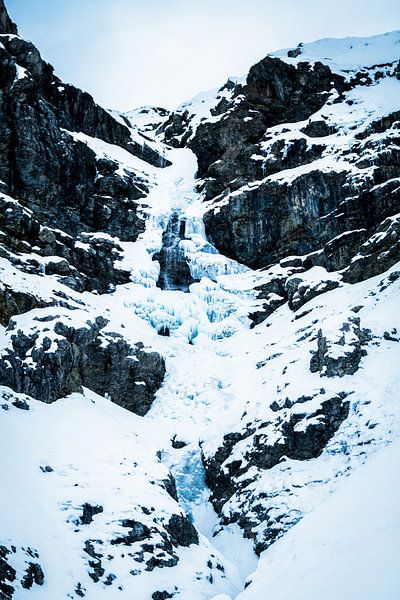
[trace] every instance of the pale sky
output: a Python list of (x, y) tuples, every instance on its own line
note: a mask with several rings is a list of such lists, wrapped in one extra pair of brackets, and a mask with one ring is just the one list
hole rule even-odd
[(135, 107), (148, 104), (172, 108), (201, 91), (222, 85), (229, 76), (246, 74), (249, 67), (271, 51), (326, 37), (365, 36), (400, 29), (400, 0), (195, 0), (191, 2), (182, 0), (5, 0), (11, 16), (17, 22), (21, 35), (31, 40), (37, 45), (45, 59), (52, 63), (61, 78), (90, 92), (102, 106), (126, 111)]

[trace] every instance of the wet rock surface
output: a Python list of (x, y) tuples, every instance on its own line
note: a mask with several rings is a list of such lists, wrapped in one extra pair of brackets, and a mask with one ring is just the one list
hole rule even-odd
[(192, 278), (189, 266), (186, 260), (183, 248), (180, 246), (180, 242), (185, 238), (185, 220), (180, 217), (179, 213), (175, 212), (170, 219), (162, 238), (162, 247), (159, 253), (154, 254), (153, 259), (158, 261), (160, 265), (160, 274), (158, 279), (157, 286), (164, 290), (180, 290), (185, 292), (189, 292), (189, 285), (193, 283), (194, 279)]

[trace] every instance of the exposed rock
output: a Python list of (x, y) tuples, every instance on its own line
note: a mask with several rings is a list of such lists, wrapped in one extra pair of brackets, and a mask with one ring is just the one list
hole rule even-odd
[(17, 27), (12, 21), (9, 16), (4, 4), (4, 0), (0, 0), (0, 34), (8, 34), (17, 35), (18, 33)]
[[(328, 67), (317, 62), (311, 67), (306, 63), (300, 63), (297, 68), (278, 59), (268, 56), (250, 69), (245, 86), (237, 85), (233, 98), (240, 98), (240, 102), (232, 102), (228, 119), (219, 120), (215, 123), (205, 123), (200, 125), (190, 143), (199, 160), (199, 176), (205, 176), (210, 165), (221, 158), (226, 162), (234, 163), (237, 169), (237, 177), (243, 170), (239, 164), (243, 156), (243, 147), (260, 141), (267, 128), (285, 122), (291, 122), (304, 120), (321, 108), (326, 100), (326, 95), (332, 87), (332, 81), (339, 89), (343, 89), (343, 79), (331, 73)], [(242, 121), (247, 117), (252, 117), (251, 121)]]
[(23, 578), (21, 584), (24, 589), (31, 589), (33, 583), (38, 584), (36, 585), (42, 586), (44, 582), (45, 577), (42, 569), (39, 564), (30, 562)]
[(136, 542), (145, 540), (151, 538), (151, 533), (149, 528), (141, 523), (130, 519), (125, 519), (121, 522), (123, 527), (129, 528), (129, 532), (125, 535), (113, 539), (111, 542), (114, 545), (122, 544), (126, 546), (130, 546)]
[[(371, 191), (360, 192), (352, 197), (347, 196), (349, 191), (346, 187), (346, 172), (326, 173), (315, 171), (301, 176), (290, 184), (283, 182), (267, 181), (251, 189), (245, 189), (239, 193), (231, 196), (228, 203), (206, 213), (205, 218), (206, 230), (212, 241), (222, 252), (235, 259), (254, 268), (262, 267), (273, 263), (288, 255), (305, 255), (323, 248), (332, 240), (345, 232), (357, 229), (365, 230), (362, 236), (358, 235), (354, 242), (359, 244), (360, 237), (365, 239), (365, 232), (378, 225), (382, 219), (399, 211), (399, 200), (396, 194), (388, 194), (378, 187)], [(354, 245), (350, 254), (346, 258), (353, 256), (358, 246)], [(343, 203), (346, 203), (346, 213), (343, 212)], [(346, 266), (342, 259), (339, 268)], [(328, 255), (333, 249), (327, 246)], [(343, 246), (350, 240), (343, 239)], [(325, 266), (323, 261), (314, 263)], [(337, 267), (335, 263), (331, 262), (333, 268)]]
[[(400, 216), (394, 216), (383, 221), (372, 236), (360, 247), (358, 253), (351, 261), (349, 265), (343, 272), (343, 280), (350, 283), (355, 283), (369, 278), (384, 272), (394, 265), (399, 260), (400, 252)], [(392, 194), (395, 190), (391, 190), (392, 186), (387, 186)]]
[[(349, 411), (349, 402), (345, 400), (347, 393), (342, 393), (337, 396), (328, 399), (321, 402), (320, 408), (307, 414), (306, 412), (293, 412), (285, 413), (274, 423), (266, 423), (257, 428), (252, 426), (240, 433), (224, 435), (224, 443), (211, 459), (206, 459), (205, 464), (208, 485), (212, 491), (212, 501), (219, 512), (225, 503), (238, 489), (245, 488), (250, 480), (242, 477), (252, 466), (264, 470), (272, 469), (276, 465), (285, 457), (295, 460), (307, 460), (318, 457), (348, 415)], [(228, 460), (235, 446), (242, 440), (246, 440), (246, 450), (243, 454), (243, 460)], [(278, 437), (278, 441), (273, 444), (269, 443), (269, 437), (274, 432), (274, 438)], [(308, 399), (300, 399), (300, 405)], [(246, 530), (250, 531), (247, 525)]]
[(310, 137), (324, 137), (332, 134), (336, 132), (336, 130), (334, 127), (327, 125), (326, 121), (322, 120), (310, 120), (306, 127), (304, 127), (301, 131)]
[(275, 310), (281, 306), (286, 303), (286, 298), (273, 293), (269, 293), (265, 299), (267, 301), (262, 304), (262, 309), (249, 314), (249, 317), (252, 321), (252, 328), (261, 323), (271, 315)]
[(341, 330), (342, 333), (336, 341), (328, 341), (320, 329), (318, 333), (317, 351), (313, 351), (313, 355), (310, 362), (310, 369), (312, 373), (320, 372), (321, 376), (334, 377), (342, 377), (346, 375), (353, 375), (359, 368), (361, 360), (368, 352), (362, 347), (372, 339), (371, 332), (368, 330), (360, 328), (360, 320), (358, 317), (350, 318), (348, 322), (343, 323)]
[[(34, 273), (59, 274), (62, 282), (78, 291), (95, 290), (101, 293), (109, 291), (110, 284), (126, 283), (129, 279), (129, 273), (115, 268), (114, 262), (121, 257), (122, 248), (112, 240), (99, 234), (93, 236), (89, 234), (82, 234), (81, 239), (77, 240), (57, 230), (41, 226), (30, 210), (25, 208), (19, 203), (9, 197), (0, 195), (0, 227), (7, 236), (5, 242), (9, 252), (5, 256), (19, 269)], [(9, 314), (16, 302), (14, 315), (24, 311), (24, 306), (28, 306), (27, 310), (43, 305), (43, 301), (37, 298), (32, 300), (32, 306), (29, 307), (29, 299), (27, 293), (23, 299), (21, 293), (13, 292), (14, 299), (7, 298), (8, 305), (5, 311), (5, 315)], [(18, 258), (20, 253), (32, 253), (34, 247), (37, 260), (34, 255), (24, 261)], [(42, 263), (38, 257), (43, 257)]]
[[(180, 241), (185, 238), (185, 220), (181, 219), (179, 213), (174, 212), (162, 237), (162, 247), (160, 251), (154, 255), (153, 259), (160, 263), (160, 273), (157, 285), (162, 289), (173, 290), (177, 289), (185, 292), (189, 291), (189, 285), (193, 283), (194, 279), (192, 278), (189, 266), (185, 258), (184, 250), (180, 247)], [(167, 335), (167, 332), (160, 332), (161, 335)]]
[[(77, 330), (59, 319), (57, 315), (50, 320), (42, 321), (31, 334), (26, 335), (19, 328), (14, 332), (15, 321), (11, 321), (8, 329), (10, 338), (10, 347), (0, 359), (0, 382), (16, 391), (25, 393), (44, 402), (52, 402), (73, 392), (83, 392), (82, 385), (102, 395), (108, 395), (112, 401), (142, 416), (148, 411), (154, 398), (154, 394), (163, 380), (165, 369), (164, 360), (156, 352), (146, 352), (140, 343), (133, 348), (119, 335), (112, 333), (105, 335), (101, 333), (107, 322), (100, 317)], [(52, 326), (54, 342), (45, 334)], [(44, 330), (40, 339), (38, 330)]]
[[(336, 156), (338, 161), (347, 161), (348, 168), (313, 170), (293, 176), (290, 170), (316, 162), (318, 158), (334, 152), (325, 138), (339, 132), (340, 127), (318, 110), (333, 103), (345, 102), (347, 92), (352, 88), (373, 83), (367, 71), (357, 72), (349, 82), (331, 72), (326, 65), (301, 62), (294, 66), (272, 57), (267, 57), (251, 68), (245, 85), (232, 83), (220, 89), (220, 102), (211, 111), (212, 119), (204, 119), (194, 128), (190, 107), (172, 114), (164, 127), (166, 140), (175, 145), (188, 145), (196, 154), (199, 164), (200, 188), (209, 204), (205, 217), (206, 231), (213, 244), (224, 254), (253, 268), (265, 267), (289, 255), (309, 255), (308, 266), (319, 265), (331, 271), (346, 268), (364, 241), (376, 232), (383, 218), (390, 217), (400, 210), (398, 179), (400, 157), (398, 129), (399, 111), (373, 122), (357, 133)], [(378, 263), (371, 258), (358, 261), (349, 271), (348, 280), (362, 276), (363, 264), (369, 263), (367, 270), (381, 273), (399, 257), (399, 249), (392, 245), (389, 258), (382, 257)], [(373, 134), (387, 132), (387, 141), (376, 140)], [(267, 178), (288, 171), (288, 178)], [(295, 128), (292, 124), (306, 120), (308, 124)], [(385, 71), (385, 77), (394, 76), (393, 71)], [(302, 54), (299, 46), (291, 55)], [(263, 318), (262, 313), (254, 316), (256, 321)]]
[(169, 592), (165, 591), (157, 591), (152, 594), (152, 600), (166, 600), (172, 598), (173, 598), (174, 594), (170, 594)]
[[(30, 590), (34, 584), (41, 587), (44, 584), (45, 576), (42, 568), (39, 563), (31, 561), (31, 559), (38, 559), (39, 555), (37, 551), (29, 547), (23, 548), (18, 548), (12, 545), (9, 550), (6, 546), (0, 545), (0, 600), (12, 600), (16, 591), (14, 586), (19, 583), (23, 589)], [(18, 571), (7, 562), (8, 556), (13, 556), (14, 561), (17, 560), (18, 567)]]
[[(104, 167), (90, 148), (81, 141), (77, 141), (67, 132), (79, 132), (121, 147), (130, 153), (158, 167), (165, 167), (170, 163), (143, 139), (143, 143), (132, 141), (130, 129), (96, 104), (90, 95), (70, 85), (64, 84), (53, 73), (53, 68), (43, 60), (39, 52), (32, 43), (15, 36), (3, 36), (0, 57), (2, 76), (0, 80), (1, 95), (0, 106), (1, 156), (0, 177), (9, 193), (26, 203), (40, 222), (74, 235), (87, 231), (102, 231), (121, 238), (134, 241), (144, 228), (143, 218), (138, 215), (137, 201), (145, 196), (148, 190), (145, 180), (131, 172), (120, 175), (115, 172), (104, 173)], [(0, 16), (0, 29), (5, 33), (16, 33), (15, 29), (6, 12), (2, 1)], [(17, 78), (17, 65), (25, 69), (25, 76)]]
[(309, 301), (319, 295), (335, 289), (340, 285), (338, 280), (336, 278), (322, 277), (320, 281), (307, 281), (307, 278), (303, 278), (300, 276), (294, 276), (289, 278), (288, 278), (285, 285), (287, 293), (289, 306), (292, 310), (296, 311)]
[(49, 473), (54, 472), (54, 469), (49, 465), (44, 465), (46, 466), (41, 466), (40, 468), (43, 473)]
[[(12, 553), (7, 547), (0, 545), (0, 600), (11, 600), (13, 596), (15, 589), (11, 584), (15, 581), (16, 577), (16, 572), (14, 568), (7, 562), (7, 556)], [(1, 4), (0, 9), (1, 11)]]
[(187, 547), (193, 544), (199, 544), (199, 539), (198, 534), (194, 526), (185, 515), (172, 515), (168, 523), (165, 528), (171, 536), (173, 545)]
[(90, 524), (93, 520), (93, 517), (98, 514), (102, 513), (104, 509), (101, 505), (92, 505), (89, 503), (84, 503), (82, 506), (82, 511), (83, 509), (82, 515), (80, 518), (80, 522), (82, 525), (86, 525)]
[(88, 573), (92, 580), (96, 583), (104, 576), (105, 570), (102, 565), (102, 560), (103, 554), (96, 551), (94, 544), (98, 545), (102, 543), (101, 541), (97, 540), (86, 540), (83, 551), (88, 554), (90, 558), (88, 564), (91, 569)]

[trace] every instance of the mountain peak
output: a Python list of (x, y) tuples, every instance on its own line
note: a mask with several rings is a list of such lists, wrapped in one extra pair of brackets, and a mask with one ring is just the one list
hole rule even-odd
[(18, 35), (18, 31), (17, 27), (11, 19), (5, 6), (4, 0), (0, 0), (0, 34), (9, 34)]

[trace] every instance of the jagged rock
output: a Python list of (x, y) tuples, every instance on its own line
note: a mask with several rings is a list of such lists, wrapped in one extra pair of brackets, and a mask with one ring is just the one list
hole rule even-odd
[[(153, 260), (157, 260), (160, 265), (160, 272), (157, 286), (163, 289), (172, 290), (176, 289), (188, 292), (190, 284), (194, 282), (189, 266), (185, 258), (184, 252), (180, 245), (180, 241), (185, 238), (185, 221), (181, 219), (178, 213), (174, 212), (169, 221), (167, 228), (163, 234), (162, 239), (162, 247), (160, 251), (154, 255)], [(160, 335), (167, 335), (167, 331), (159, 331)]]
[[(12, 599), (15, 589), (12, 584), (16, 579), (16, 571), (7, 561), (7, 556), (12, 552), (6, 547), (0, 544), (0, 600), (8, 600)], [(1, 3), (0, 5), (0, 17), (1, 15)]]
[[(327, 65), (298, 63), (297, 67), (272, 57), (267, 57), (251, 69), (245, 86), (231, 82), (230, 95), (222, 94), (220, 102), (210, 111), (214, 119), (204, 119), (194, 130), (190, 109), (172, 114), (164, 127), (166, 140), (175, 145), (188, 145), (196, 154), (199, 164), (200, 188), (209, 204), (205, 217), (206, 231), (213, 244), (224, 254), (253, 268), (265, 267), (289, 255), (309, 255), (309, 266), (320, 265), (331, 271), (346, 268), (364, 241), (375, 232), (381, 221), (400, 211), (397, 178), (400, 166), (399, 138), (397, 134), (399, 111), (383, 117), (356, 134), (349, 145), (337, 158), (348, 160), (349, 168), (327, 173), (317, 168), (289, 180), (264, 180), (268, 176), (309, 164), (326, 154), (327, 147), (321, 138), (337, 133), (339, 128), (322, 113), (313, 116), (325, 103), (344, 102), (344, 94), (353, 87), (372, 84), (367, 71), (357, 72), (349, 82), (331, 73)], [(389, 258), (378, 263), (370, 258), (370, 269), (381, 273), (399, 257), (398, 247), (392, 247)], [(306, 120), (310, 120), (290, 136), (290, 129), (282, 126), (278, 136), (276, 125)], [(373, 138), (374, 133), (389, 132), (386, 144)], [(361, 276), (363, 260), (359, 269), (352, 267), (349, 279)], [(355, 176), (354, 164), (361, 171)], [(320, 138), (317, 143), (312, 142), (313, 137)], [(361, 172), (370, 167), (370, 173)]]
[[(366, 190), (346, 199), (348, 191), (346, 187), (346, 173), (325, 173), (316, 171), (300, 176), (290, 184), (283, 182), (267, 181), (252, 189), (244, 190), (230, 198), (228, 203), (206, 213), (205, 217), (206, 231), (215, 245), (225, 254), (254, 268), (272, 264), (287, 255), (303, 255), (319, 250), (329, 243), (332, 239), (356, 228), (364, 231), (361, 237), (365, 237), (365, 230), (370, 230), (384, 219), (399, 211), (399, 199), (397, 194), (375, 187), (373, 191)], [(342, 210), (343, 202), (346, 202), (346, 214)], [(352, 257), (358, 245), (352, 247)], [(325, 264), (318, 261), (314, 264)]]
[(198, 534), (194, 526), (185, 515), (172, 515), (168, 523), (165, 527), (171, 537), (173, 546), (174, 545), (187, 547), (193, 544), (199, 545), (199, 539)]
[(14, 290), (10, 287), (8, 285), (0, 284), (0, 324), (6, 326), (12, 316), (24, 313), (36, 308), (40, 308), (51, 305), (51, 301), (46, 301), (42, 299), (38, 298), (31, 294)]
[(17, 27), (12, 21), (9, 16), (4, 4), (4, 0), (0, 0), (0, 34), (8, 34), (17, 35), (18, 33)]
[[(120, 175), (113, 173), (99, 175), (101, 168), (94, 152), (83, 142), (74, 140), (68, 132), (82, 132), (87, 135), (121, 147), (130, 153), (158, 167), (163, 167), (171, 164), (143, 139), (142, 145), (132, 140), (130, 130), (105, 110), (98, 106), (90, 95), (70, 85), (63, 84), (53, 73), (53, 68), (45, 62), (33, 44), (15, 36), (3, 36), (0, 57), (2, 76), (0, 80), (1, 95), (0, 108), (1, 156), (0, 177), (9, 193), (26, 203), (40, 222), (74, 235), (84, 231), (103, 231), (126, 240), (134, 241), (144, 228), (143, 218), (139, 216), (137, 201), (145, 196), (148, 190), (145, 181), (131, 173)], [(9, 18), (2, 2), (0, 27), (6, 34), (16, 31)], [(25, 76), (16, 77), (16, 64), (25, 69)]]
[(83, 588), (81, 583), (78, 583), (74, 591), (75, 591), (75, 594), (79, 597), (84, 597), (85, 595), (85, 591), (87, 591)]
[(171, 473), (170, 473), (167, 479), (164, 479), (163, 482), (165, 489), (167, 492), (171, 497), (172, 498), (178, 502), (178, 497), (175, 480)]
[(307, 279), (297, 275), (287, 279), (285, 286), (287, 294), (289, 307), (294, 311), (296, 311), (309, 301), (319, 295), (337, 288), (340, 284), (336, 278), (329, 278), (328, 274), (325, 277), (321, 276), (321, 281), (307, 281)]
[[(285, 413), (277, 420), (276, 424), (266, 423), (259, 427), (249, 427), (244, 432), (224, 436), (224, 445), (218, 449), (214, 456), (205, 460), (207, 482), (212, 492), (212, 500), (215, 507), (219, 512), (225, 503), (238, 489), (245, 488), (250, 481), (242, 476), (252, 467), (264, 470), (272, 469), (285, 457), (295, 460), (308, 460), (319, 456), (329, 441), (349, 414), (349, 403), (346, 399), (347, 393), (343, 393), (321, 402), (320, 408), (310, 413), (293, 412)], [(247, 441), (246, 451), (243, 455), (243, 460), (228, 460), (235, 446), (243, 440)], [(273, 444), (269, 443), (269, 437), (273, 431), (279, 432), (278, 441)], [(308, 399), (299, 399), (301, 404)], [(249, 530), (248, 525), (245, 529)]]
[(266, 302), (263, 303), (261, 310), (256, 311), (249, 314), (249, 317), (252, 321), (251, 328), (252, 328), (261, 323), (271, 315), (275, 310), (281, 306), (286, 303), (286, 298), (273, 293), (269, 293), (265, 298)]
[(334, 342), (328, 341), (320, 329), (318, 332), (317, 351), (314, 351), (310, 362), (310, 369), (312, 373), (320, 372), (321, 376), (334, 377), (342, 377), (346, 375), (353, 375), (359, 368), (361, 360), (368, 352), (363, 348), (372, 338), (370, 330), (360, 329), (360, 320), (358, 317), (350, 318), (348, 322), (342, 324), (340, 337)]
[(91, 560), (88, 561), (88, 564), (91, 569), (88, 573), (91, 578), (95, 583), (99, 582), (99, 581), (104, 574), (105, 570), (102, 565), (103, 554), (96, 551), (94, 544), (98, 545), (102, 543), (101, 540), (86, 540), (83, 548), (84, 552), (88, 554)]
[[(100, 317), (77, 330), (59, 319), (59, 315), (51, 316), (51, 320), (39, 322), (32, 334), (25, 335), (19, 328), (14, 331), (16, 323), (11, 321), (8, 329), (10, 337), (10, 346), (0, 359), (0, 382), (19, 392), (23, 392), (44, 402), (52, 402), (73, 392), (83, 392), (82, 385), (102, 395), (108, 395), (112, 401), (142, 416), (148, 411), (154, 398), (154, 394), (162, 382), (165, 371), (164, 361), (156, 352), (146, 352), (140, 343), (133, 348), (120, 336), (114, 333), (104, 336), (101, 332), (107, 322)], [(44, 333), (50, 330), (51, 322), (53, 340)], [(43, 337), (39, 338), (40, 327), (43, 332)]]
[[(316, 171), (301, 176), (291, 184), (267, 181), (253, 190), (244, 191), (232, 197), (229, 203), (221, 207), (216, 211), (211, 210), (205, 214), (206, 231), (215, 245), (225, 254), (253, 268), (262, 267), (278, 261), (284, 256), (306, 254), (319, 248), (324, 238), (327, 242), (338, 233), (338, 221), (332, 212), (343, 197), (343, 187), (345, 180), (345, 173), (323, 173)], [(324, 227), (319, 226), (318, 218), (332, 213), (331, 220), (323, 219)], [(297, 210), (297, 206), (302, 206), (302, 210)]]
[[(291, 459), (297, 461), (307, 461), (320, 456), (343, 422), (348, 418), (350, 404), (347, 399), (348, 393), (342, 392), (325, 400), (321, 396), (320, 407), (309, 410), (314, 397), (303, 397), (287, 403), (282, 407), (276, 407), (279, 416), (274, 422), (257, 424), (242, 431), (224, 438), (224, 443), (214, 455), (205, 459), (207, 482), (212, 492), (212, 501), (216, 510), (220, 515), (221, 526), (237, 523), (244, 530), (244, 536), (255, 540), (255, 550), (257, 555), (267, 548), (288, 529), (297, 523), (303, 514), (294, 508), (289, 509), (285, 502), (286, 494), (292, 495), (285, 484), (280, 498), (276, 498), (276, 491), (257, 487), (258, 480), (262, 478), (262, 471), (279, 469), (279, 463)], [(275, 481), (272, 470), (271, 481)], [(239, 443), (241, 447), (239, 453), (237, 447)]]
[[(384, 272), (394, 265), (399, 260), (400, 252), (400, 216), (394, 216), (383, 221), (372, 236), (360, 247), (358, 253), (352, 260), (349, 265), (343, 272), (343, 281), (353, 283), (364, 280)], [(397, 190), (390, 190), (392, 193)]]
[(37, 585), (42, 586), (44, 582), (45, 577), (42, 569), (39, 564), (30, 562), (23, 578), (21, 581), (21, 584), (24, 589), (31, 589), (34, 582)]
[[(268, 56), (250, 69), (245, 86), (237, 85), (230, 106), (229, 117), (215, 122), (206, 122), (198, 127), (190, 144), (199, 160), (199, 176), (208, 176), (208, 168), (218, 160), (223, 159), (229, 174), (227, 178), (224, 170), (221, 175), (227, 183), (234, 178), (230, 174), (236, 170), (236, 176), (246, 172), (248, 161), (241, 165), (244, 156), (249, 156), (245, 149), (261, 139), (267, 128), (280, 123), (304, 120), (318, 110), (325, 102), (327, 93), (332, 87), (332, 81), (339, 89), (343, 89), (343, 79), (331, 73), (328, 67), (317, 62), (311, 67), (306, 63), (301, 63), (297, 68), (287, 64), (279, 59)], [(241, 102), (233, 102), (240, 97)], [(252, 120), (244, 121), (247, 117)]]
[(115, 538), (110, 542), (114, 545), (122, 544), (126, 546), (130, 546), (136, 542), (145, 540), (151, 538), (151, 533), (149, 528), (145, 525), (139, 522), (135, 521), (131, 519), (124, 519), (121, 523), (123, 527), (129, 528), (130, 530), (126, 535)]
[[(82, 234), (81, 239), (77, 240), (57, 230), (42, 226), (32, 213), (14, 200), (8, 197), (0, 195), (0, 227), (7, 235), (6, 245), (12, 253), (29, 253), (35, 247), (35, 253), (47, 259), (42, 263), (30, 257), (27, 262), (23, 262), (11, 254), (6, 255), (19, 269), (42, 274), (43, 263), (46, 274), (58, 273), (62, 277), (61, 281), (70, 287), (78, 291), (93, 290), (103, 293), (108, 292), (110, 284), (126, 283), (129, 279), (129, 273), (115, 268), (114, 263), (121, 256), (122, 248), (112, 240), (104, 236), (98, 235)], [(35, 299), (32, 306), (36, 303), (40, 306), (41, 300)], [(19, 311), (18, 306), (15, 314), (26, 311)], [(50, 257), (59, 257), (52, 260)]]
[(82, 507), (82, 515), (80, 518), (80, 523), (83, 525), (87, 525), (89, 524), (93, 521), (93, 517), (98, 514), (102, 513), (104, 509), (101, 505), (92, 505), (89, 503), (84, 503)]

